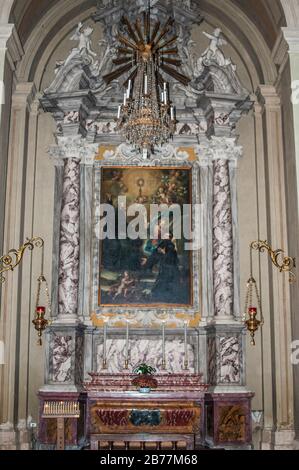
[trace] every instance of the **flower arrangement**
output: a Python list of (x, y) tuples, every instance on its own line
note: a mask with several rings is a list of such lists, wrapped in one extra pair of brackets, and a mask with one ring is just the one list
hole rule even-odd
[(156, 369), (151, 366), (144, 363), (142, 363), (133, 370), (133, 373), (137, 375), (133, 379), (131, 384), (135, 386), (142, 390), (148, 390), (152, 388), (157, 388), (158, 382), (157, 384), (157, 380), (153, 377), (153, 375), (156, 371)]

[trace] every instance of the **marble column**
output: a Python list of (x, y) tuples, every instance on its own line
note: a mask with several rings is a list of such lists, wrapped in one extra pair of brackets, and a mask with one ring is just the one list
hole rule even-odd
[(229, 175), (229, 164), (228, 160), (218, 159), (213, 161), (213, 271), (214, 293), (214, 301), (215, 315), (219, 318), (233, 317), (233, 250), (232, 227), (231, 199)]
[(80, 237), (80, 226), (79, 222), (80, 218), (80, 158), (73, 157), (64, 159), (63, 186), (60, 227), (59, 267), (58, 290), (58, 316), (61, 317), (68, 315), (72, 318), (76, 318), (77, 314), (78, 304), (79, 275)]
[(238, 259), (236, 259), (237, 235), (235, 228), (237, 225), (236, 188), (231, 187), (232, 183), (236, 186), (234, 168), (238, 159), (242, 153), (241, 147), (237, 146), (235, 138), (229, 137), (212, 137), (208, 150), (210, 157), (213, 161), (213, 205), (212, 209), (213, 225), (213, 278), (214, 308), (215, 320), (219, 322), (233, 321), (239, 312), (239, 306), (235, 304), (239, 297), (234, 294), (236, 289), (238, 293), (238, 285), (234, 282), (238, 277)]
[(80, 275), (80, 212), (81, 200), (80, 196), (81, 166), (80, 166), (82, 158), (92, 158), (96, 152), (97, 146), (94, 144), (87, 144), (81, 136), (63, 137), (59, 138), (58, 146), (54, 146), (49, 149), (50, 156), (63, 160), (62, 181), (58, 182), (58, 187), (62, 185), (60, 198), (57, 194), (57, 203), (61, 198), (59, 227), (60, 225), (59, 240), (59, 252), (55, 254), (59, 256), (58, 269), (58, 310), (57, 321), (61, 323), (78, 322), (79, 279)]

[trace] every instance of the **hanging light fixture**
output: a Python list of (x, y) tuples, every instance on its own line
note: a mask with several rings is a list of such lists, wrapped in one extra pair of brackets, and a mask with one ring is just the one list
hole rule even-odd
[(173, 33), (174, 19), (170, 17), (162, 27), (158, 20), (151, 29), (150, 6), (148, 6), (148, 10), (143, 13), (143, 21), (138, 17), (133, 26), (126, 17), (122, 17), (122, 23), (126, 31), (126, 36), (119, 34), (118, 39), (121, 44), (118, 48), (118, 56), (113, 62), (120, 67), (103, 77), (107, 84), (125, 74), (127, 77), (123, 85), (125, 89), (123, 103), (118, 109), (117, 128), (124, 136), (127, 142), (134, 146), (143, 153), (144, 158), (154, 151), (154, 147), (168, 142), (175, 132), (176, 126), (176, 117), (175, 108), (170, 100), (169, 91), (169, 86), (162, 73), (167, 74), (185, 85), (189, 83), (190, 79), (175, 69), (181, 65), (181, 61), (178, 56), (178, 50), (175, 44), (178, 37)]
[(247, 329), (249, 331), (251, 338), (251, 345), (255, 346), (255, 334), (258, 329), (264, 325), (264, 320), (262, 310), (260, 295), (256, 281), (253, 276), (253, 250), (259, 251), (260, 253), (267, 252), (274, 266), (282, 273), (289, 272), (289, 279), (290, 283), (294, 283), (296, 280), (296, 276), (293, 271), (296, 266), (296, 259), (285, 255), (282, 249), (273, 250), (267, 241), (256, 240), (250, 243), (249, 247), (250, 251), (250, 276), (246, 288), (246, 294), (243, 319)]

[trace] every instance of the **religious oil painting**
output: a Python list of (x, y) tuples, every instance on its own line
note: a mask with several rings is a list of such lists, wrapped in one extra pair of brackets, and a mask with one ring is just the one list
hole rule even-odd
[[(108, 225), (101, 218), (104, 235), (100, 238), (99, 306), (118, 306), (192, 306), (192, 252), (188, 246), (190, 225), (191, 181), (191, 172), (190, 168), (142, 167), (107, 167), (102, 169), (101, 186), (101, 201), (103, 207), (109, 207), (107, 211), (103, 210), (103, 216), (115, 217), (108, 237)], [(132, 224), (135, 228), (132, 235)]]

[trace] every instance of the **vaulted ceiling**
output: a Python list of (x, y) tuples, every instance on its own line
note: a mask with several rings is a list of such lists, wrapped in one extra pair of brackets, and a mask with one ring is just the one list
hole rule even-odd
[[(280, 27), (285, 25), (285, 20), (283, 11), (280, 0), (229, 0), (244, 12), (252, 22), (260, 31), (264, 39), (270, 50), (272, 50), (278, 35)], [(16, 24), (22, 44), (25, 44), (33, 28), (40, 22), (47, 11), (54, 6), (60, 3), (62, 8), (66, 0), (15, 0), (14, 6), (11, 13), (10, 21)], [(80, 1), (74, 1), (74, 9), (73, 14), (74, 16), (85, 8), (88, 9), (96, 5), (96, 0), (82, 0)], [(215, 6), (221, 6), (221, 0), (198, 0), (199, 8), (203, 8), (204, 11)]]

